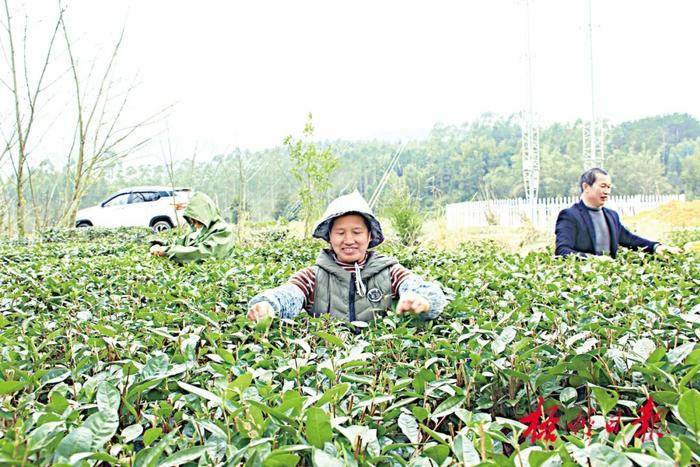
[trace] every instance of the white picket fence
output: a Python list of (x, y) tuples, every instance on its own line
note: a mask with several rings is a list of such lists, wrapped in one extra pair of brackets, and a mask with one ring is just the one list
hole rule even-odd
[[(539, 229), (546, 230), (553, 230), (558, 213), (563, 209), (579, 201), (578, 197), (539, 198), (536, 204), (532, 204), (523, 199), (512, 199), (466, 202), (451, 204), (446, 205), (446, 220), (448, 229), (455, 229), (467, 227), (479, 227), (491, 225), (508, 226), (521, 226), (529, 222)], [(655, 208), (670, 201), (685, 201), (685, 195), (633, 195), (629, 196), (612, 196), (605, 206), (613, 209), (623, 216), (631, 216), (643, 211)]]

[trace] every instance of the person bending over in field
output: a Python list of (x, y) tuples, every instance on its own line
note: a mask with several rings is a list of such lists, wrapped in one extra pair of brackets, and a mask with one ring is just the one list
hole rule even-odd
[(250, 301), (247, 318), (254, 321), (270, 316), (278, 315), (285, 318), (292, 318), (304, 310), (315, 316), (329, 314), (335, 318), (350, 321), (370, 321), (384, 314), (392, 306), (392, 299), (398, 299), (396, 313), (414, 313), (425, 319), (435, 318), (441, 313), (447, 301), (438, 283), (426, 281), (398, 263), (394, 258), (377, 254), (368, 250), (382, 243), (384, 239), (381, 226), (367, 203), (358, 191), (351, 194), (340, 197), (330, 203), (322, 219), (315, 227), (312, 237), (324, 239), (331, 246), (319, 253), (315, 265), (301, 270), (292, 276), (286, 284), (259, 294)]
[(231, 226), (223, 220), (215, 203), (205, 193), (194, 193), (183, 214), (184, 218), (190, 227), (190, 231), (185, 235), (177, 239), (171, 245), (165, 245), (159, 241), (151, 247), (150, 254), (157, 256), (164, 256), (180, 264), (185, 263), (204, 260), (210, 258), (225, 258), (230, 255), (234, 247), (235, 234)]

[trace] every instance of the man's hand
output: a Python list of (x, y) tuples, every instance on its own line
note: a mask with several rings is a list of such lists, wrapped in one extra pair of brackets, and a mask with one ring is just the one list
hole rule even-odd
[(275, 317), (275, 311), (271, 304), (263, 301), (255, 304), (248, 310), (247, 317), (250, 321), (258, 321), (267, 317)]
[(670, 254), (678, 254), (682, 253), (682, 251), (679, 247), (670, 246), (662, 244), (658, 244), (654, 250), (654, 253), (663, 255)]
[(158, 256), (164, 256), (165, 254), (165, 247), (161, 245), (157, 244), (151, 246), (150, 251), (151, 255)]
[(426, 298), (414, 292), (407, 292), (401, 296), (397, 304), (396, 311), (398, 314), (407, 313), (414, 313), (416, 314), (428, 312), (431, 308), (430, 304)]

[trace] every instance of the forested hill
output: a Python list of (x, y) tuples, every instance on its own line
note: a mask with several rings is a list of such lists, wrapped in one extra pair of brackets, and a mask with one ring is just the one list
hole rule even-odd
[[(458, 126), (436, 124), (426, 139), (408, 142), (395, 171), (425, 207), (487, 196), (494, 198), (521, 197), (523, 193), (520, 150), (521, 134), (518, 118), (486, 114), (477, 120)], [(605, 167), (612, 173), (615, 194), (660, 193), (685, 193), (690, 197), (700, 195), (700, 121), (686, 113), (645, 118), (616, 125), (606, 124)], [(173, 169), (175, 183), (207, 192), (216, 198), (222, 208), (234, 217), (238, 203), (241, 166), (249, 180), (247, 184), (248, 207), (254, 220), (270, 219), (279, 216), (295, 201), (296, 183), (290, 173), (291, 165), (286, 147), (281, 145), (272, 149), (255, 152), (238, 151), (228, 154), (214, 156), (205, 161), (201, 154), (197, 160), (176, 162)], [(576, 180), (582, 169), (582, 122), (570, 124), (555, 124), (541, 130), (541, 169), (540, 198), (576, 194)], [(339, 169), (334, 173), (332, 195), (356, 187), (367, 196), (371, 194), (400, 144), (376, 141), (339, 141), (321, 142), (322, 146), (330, 145), (340, 160)], [(94, 204), (113, 191), (129, 185), (171, 184), (166, 166), (126, 166), (114, 167), (104, 175), (83, 200), (82, 206)], [(45, 167), (46, 176), (54, 176), (49, 167)]]

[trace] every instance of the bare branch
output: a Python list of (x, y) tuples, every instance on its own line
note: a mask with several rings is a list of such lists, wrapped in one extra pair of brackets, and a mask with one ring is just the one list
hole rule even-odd
[(109, 76), (113, 65), (115, 61), (124, 36), (124, 28), (122, 28), (118, 41), (116, 43), (109, 61), (104, 73), (98, 90), (96, 95), (95, 102), (87, 120), (87, 127), (91, 124), (95, 112), (103, 93), (105, 85), (109, 82)]
[(2, 79), (0, 79), (0, 84), (7, 88), (8, 91), (12, 92), (12, 88), (11, 85), (4, 80)]
[[(59, 27), (63, 20), (63, 14), (64, 10), (61, 10), (57, 21), (53, 31), (45, 57), (43, 61), (43, 66), (33, 96), (29, 98), (30, 112), (30, 117), (27, 126), (25, 140), (27, 139), (34, 120), (36, 105), (39, 95), (44, 89), (42, 86), (48, 67), (51, 61), (51, 56), (56, 37), (57, 36)], [(26, 56), (25, 58), (25, 71), (27, 67)], [(29, 89), (29, 83), (27, 80), (27, 86)]]

